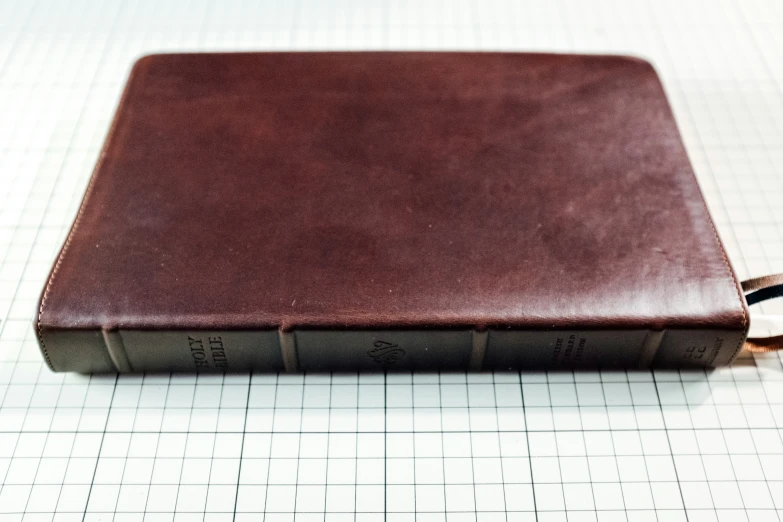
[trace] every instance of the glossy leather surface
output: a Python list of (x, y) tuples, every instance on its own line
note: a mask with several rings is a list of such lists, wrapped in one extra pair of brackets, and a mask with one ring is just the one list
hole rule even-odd
[(38, 323), (40, 329), (273, 328), (483, 328), (492, 326), (526, 328), (747, 328), (746, 306), (712, 224), (657, 75), (647, 62), (627, 57), (484, 53), (250, 53), (148, 56), (136, 64), (76, 222), (46, 287)]

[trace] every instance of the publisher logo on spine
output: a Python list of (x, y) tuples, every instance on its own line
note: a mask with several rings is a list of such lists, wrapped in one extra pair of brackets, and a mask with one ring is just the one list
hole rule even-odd
[(384, 365), (392, 365), (403, 359), (407, 353), (396, 344), (379, 340), (374, 342), (373, 346), (367, 353), (376, 363)]

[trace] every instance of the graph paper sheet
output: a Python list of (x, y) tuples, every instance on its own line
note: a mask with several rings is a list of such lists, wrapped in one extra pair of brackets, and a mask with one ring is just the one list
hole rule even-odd
[[(717, 227), (741, 278), (783, 270), (783, 3), (762, 0), (553, 2), (439, 1), (223, 1), (214, 3), (152, 0), (101, 1), (19, 0), (0, 3), (0, 450), (0, 522), (142, 521), (487, 521), (773, 521), (783, 515), (783, 368), (778, 354), (742, 358), (733, 368), (712, 372), (527, 373), (356, 375), (90, 376), (51, 373), (42, 362), (31, 326), (43, 281), (76, 211), (133, 59), (146, 52), (196, 50), (387, 49), (507, 50), (629, 53), (649, 58), (660, 72)], [(782, 305), (773, 303), (756, 311), (783, 314)]]

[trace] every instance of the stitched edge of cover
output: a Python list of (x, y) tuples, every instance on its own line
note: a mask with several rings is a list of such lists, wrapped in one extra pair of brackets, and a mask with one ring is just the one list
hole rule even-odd
[(728, 279), (733, 282), (742, 314), (742, 325), (743, 333), (737, 346), (729, 361), (729, 364), (735, 360), (743, 345), (748, 332), (748, 314), (747, 309), (744, 305), (743, 296), (741, 285), (732, 268), (729, 259), (716, 228), (694, 169), (686, 148), (675, 117), (673, 111), (668, 95), (664, 87), (659, 74), (653, 65), (648, 62), (653, 74), (658, 88), (662, 92), (664, 100), (666, 100), (666, 110), (674, 125), (680, 145), (687, 159), (688, 166), (690, 167), (690, 177), (695, 182), (697, 190), (701, 198), (702, 207), (704, 210), (709, 224), (713, 232), (713, 238), (722, 256), (725, 267), (728, 273)]
[(142, 57), (136, 61), (130, 72), (126, 85), (117, 107), (115, 116), (108, 130), (105, 141), (87, 187), (75, 219), (55, 264), (50, 274), (41, 299), (36, 323), (37, 335), (45, 360), (52, 371), (56, 371), (49, 356), (43, 337), (42, 324), (42, 316), (46, 301), (55, 277), (70, 246), (73, 236), (79, 225), (85, 208), (93, 189), (95, 181), (106, 156), (112, 137), (122, 115), (122, 110), (125, 105), (130, 94), (131, 88), (141, 64), (146, 57)]
[(748, 325), (748, 314), (744, 304), (740, 284), (734, 272), (731, 267), (727, 254), (719, 237), (718, 233), (708, 209), (706, 202), (702, 195), (703, 205), (708, 217), (709, 222), (712, 228), (714, 237), (717, 245), (722, 255), (724, 261), (724, 265), (729, 273), (729, 278), (734, 284), (742, 314), (742, 325), (743, 333), (729, 361), (729, 364), (735, 360), (741, 350), (747, 335)]
[[(744, 305), (743, 296), (741, 285), (732, 269), (728, 256), (724, 248), (705, 200), (702, 193), (702, 205), (706, 213), (708, 221), (712, 229), (715, 242), (721, 252), (725, 267), (728, 272), (729, 278), (734, 284), (742, 314), (742, 323), (743, 333), (734, 352), (729, 360), (729, 364), (735, 360), (741, 349), (747, 336), (748, 324), (748, 315), (746, 307)], [(692, 176), (696, 179), (698, 187), (698, 180), (693, 172)], [(700, 186), (698, 191), (702, 192)]]
[[(694, 169), (691, 163), (690, 168), (691, 176), (695, 182), (697, 189), (701, 197), (702, 208), (704, 209), (707, 219), (713, 233), (713, 238), (722, 256), (725, 268), (728, 273), (728, 279), (733, 283), (742, 315), (742, 326), (743, 334), (740, 338), (738, 344), (728, 362), (729, 365), (735, 360), (743, 345), (748, 332), (748, 313), (745, 305), (740, 281), (737, 278), (731, 266), (728, 256), (718, 233), (711, 214)], [(687, 156), (687, 151), (680, 135), (680, 142)], [(676, 123), (670, 104), (669, 109), (672, 118)], [(659, 84), (663, 91), (663, 87), (659, 78)], [(688, 163), (690, 164), (690, 159), (688, 156)], [(679, 135), (679, 129), (677, 131)]]

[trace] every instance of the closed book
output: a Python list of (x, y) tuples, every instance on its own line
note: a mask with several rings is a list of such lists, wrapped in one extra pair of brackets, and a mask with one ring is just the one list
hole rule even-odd
[(710, 367), (731, 364), (743, 345), (749, 326), (747, 304), (704, 202), (662, 86), (652, 66), (641, 59), (618, 56), (493, 53), (327, 53), (151, 54), (134, 66), (81, 205), (44, 288), (35, 325), (45, 361), (57, 372), (472, 370), (685, 367)]

